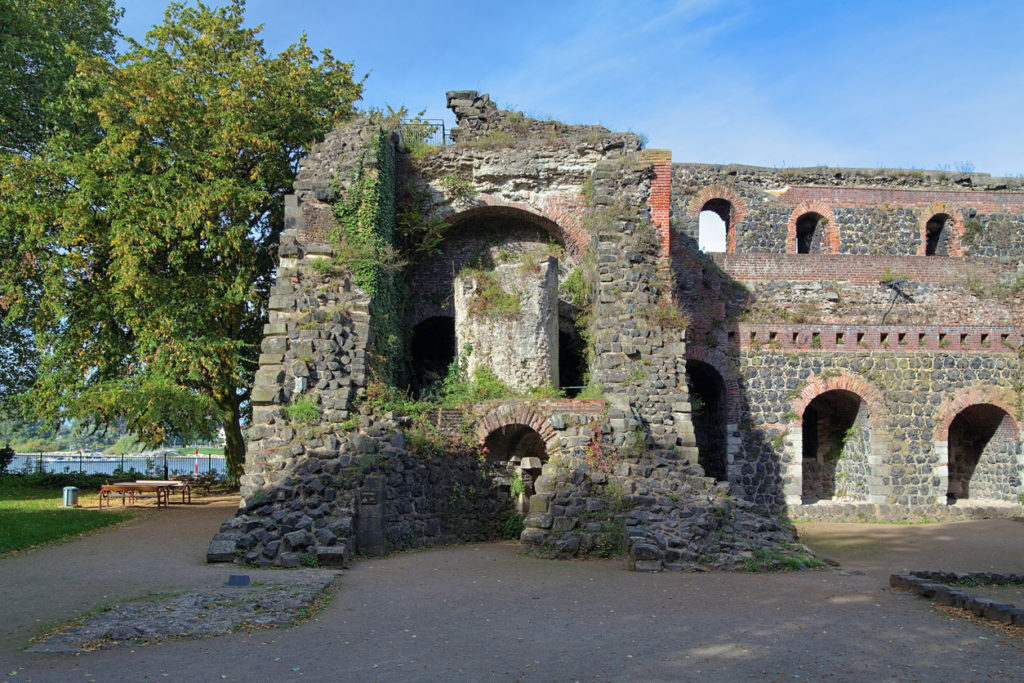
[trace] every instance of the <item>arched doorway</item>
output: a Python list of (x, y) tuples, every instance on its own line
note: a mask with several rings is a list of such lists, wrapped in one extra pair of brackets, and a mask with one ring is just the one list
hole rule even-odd
[(949, 256), (950, 248), (952, 230), (952, 219), (948, 214), (940, 213), (931, 217), (927, 222), (925, 228), (925, 255)]
[(728, 481), (727, 460), (727, 406), (725, 382), (716, 369), (707, 363), (689, 359), (686, 363), (687, 382), (691, 401), (691, 415), (698, 451), (698, 462), (704, 470), (706, 476), (713, 477), (718, 481)]
[(803, 254), (819, 253), (823, 252), (824, 224), (823, 216), (815, 212), (809, 212), (800, 216), (796, 222), (796, 253)]
[(1013, 419), (1004, 409), (992, 404), (976, 404), (967, 407), (958, 413), (950, 424), (948, 432), (948, 474), (947, 502), (952, 503), (963, 499), (1016, 500), (1020, 485), (1017, 458), (1020, 447), (1016, 426)]
[(435, 316), (422, 321), (413, 328), (410, 353), (412, 365), (412, 374), (409, 388), (414, 397), (421, 397), (435, 387), (446, 377), (449, 367), (456, 357), (456, 343), (454, 319), (450, 317)]
[(801, 499), (804, 504), (825, 500), (866, 500), (868, 491), (870, 443), (869, 416), (866, 403), (855, 393), (840, 389), (834, 389), (820, 394), (807, 404), (802, 417), (802, 484)]
[(529, 506), (529, 499), (535, 492), (534, 483), (541, 474), (542, 466), (548, 460), (547, 446), (540, 434), (530, 426), (516, 423), (504, 425), (493, 430), (484, 439), (487, 460), (500, 471), (507, 472), (508, 485), (502, 481), (498, 486), (506, 488), (515, 510), (521, 514), (527, 514)]

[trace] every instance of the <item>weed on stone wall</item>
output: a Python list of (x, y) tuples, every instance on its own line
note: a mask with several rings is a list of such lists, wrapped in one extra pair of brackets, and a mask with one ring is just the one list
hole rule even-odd
[(468, 314), (475, 316), (496, 319), (513, 317), (521, 311), (522, 302), (519, 292), (507, 292), (491, 271), (466, 267), (460, 273), (460, 277), (468, 277), (474, 279), (478, 286), (476, 294), (470, 304)]
[(287, 420), (291, 423), (299, 425), (304, 425), (319, 417), (321, 413), (318, 396), (297, 396), (291, 400), (289, 404), (283, 407), (283, 411)]

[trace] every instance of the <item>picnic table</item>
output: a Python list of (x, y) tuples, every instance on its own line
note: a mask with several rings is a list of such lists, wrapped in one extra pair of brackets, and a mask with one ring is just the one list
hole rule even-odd
[(169, 504), (171, 491), (180, 490), (182, 498), (182, 503), (191, 502), (191, 489), (188, 482), (163, 480), (139, 480), (134, 482), (130, 482), (102, 485), (100, 489), (99, 500), (99, 508), (103, 507), (105, 500), (109, 508), (110, 504), (110, 494), (120, 495), (123, 507), (127, 503), (135, 504), (135, 498), (155, 494), (158, 508)]

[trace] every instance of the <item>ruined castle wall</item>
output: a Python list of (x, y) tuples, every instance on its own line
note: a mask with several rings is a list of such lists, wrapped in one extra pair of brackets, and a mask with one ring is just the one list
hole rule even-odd
[[(718, 253), (709, 255), (732, 285), (740, 284), (743, 291), (737, 294), (736, 319), (747, 322), (770, 322), (867, 325), (883, 323), (910, 325), (1012, 325), (1024, 315), (1024, 300), (1019, 291), (1024, 278), (1024, 267), (1014, 262), (987, 258), (899, 257), (837, 255), (792, 255)], [(906, 300), (881, 283), (893, 279), (903, 280), (899, 289), (914, 300)]]
[[(852, 352), (836, 353), (818, 351), (787, 353), (764, 347), (741, 352), (737, 358), (741, 401), (740, 422), (736, 435), (742, 444), (733, 475), (747, 497), (777, 506), (799, 504), (801, 491), (793, 486), (803, 458), (798, 439), (802, 406), (802, 394), (811, 386), (811, 395), (828, 389), (828, 384), (814, 388), (825, 378), (854, 377), (862, 381), (843, 384), (868, 401), (869, 437), (873, 442), (869, 475), (859, 477), (866, 488), (864, 499), (877, 504), (907, 506), (934, 513), (936, 508), (945, 505), (948, 479), (946, 453), (934, 447), (935, 435), (944, 416), (941, 408), (947, 399), (965, 387), (982, 386), (1005, 392), (1013, 402), (1022, 369), (1020, 357), (1010, 349), (989, 353)], [(1009, 477), (1004, 475), (1001, 486), (986, 488), (985, 495), (1014, 503), (1021, 490), (1019, 472)], [(1017, 471), (1020, 454), (1020, 437), (1015, 445), (1002, 453), (1002, 466)], [(1016, 411), (1016, 403), (1009, 403), (1007, 409)]]
[(948, 248), (950, 256), (1024, 257), (1024, 186), (1019, 179), (993, 178), (984, 174), (953, 174), (861, 169), (769, 169), (752, 167), (675, 164), (672, 171), (673, 222), (684, 248), (696, 249), (700, 211), (711, 199), (728, 200), (734, 211), (728, 252), (796, 253), (794, 220), (804, 213), (814, 212), (826, 217), (823, 242), (817, 247), (825, 253), (896, 256), (925, 254), (925, 224), (936, 214), (950, 215)]
[[(408, 280), (415, 285), (410, 287), (408, 317), (410, 327), (432, 317), (454, 317), (453, 296), (455, 277), (467, 266), (482, 263), (500, 264), (510, 262), (520, 262), (525, 258), (546, 254), (551, 236), (541, 228), (509, 218), (491, 217), (469, 226), (452, 228), (433, 256), (410, 266)], [(574, 259), (558, 264), (562, 280), (577, 263), (579, 259)]]
[[(469, 271), (456, 277), (454, 287), (455, 330), (458, 350), (472, 349), (468, 355), (468, 369), (471, 377), (480, 368), (487, 368), (500, 380), (515, 391), (527, 391), (534, 387), (558, 385), (558, 266), (556, 258), (552, 257), (532, 266), (528, 263), (500, 265), (486, 275), (478, 271)], [(496, 302), (488, 301), (485, 289), (500, 288), (503, 297), (515, 303), (514, 310), (503, 311), (495, 310)]]

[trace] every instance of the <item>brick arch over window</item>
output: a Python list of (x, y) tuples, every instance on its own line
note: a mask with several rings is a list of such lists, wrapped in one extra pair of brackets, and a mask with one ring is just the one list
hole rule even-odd
[(837, 390), (857, 396), (867, 411), (868, 444), (866, 454), (867, 476), (861, 479), (865, 488), (858, 494), (863, 502), (882, 503), (886, 501), (887, 488), (879, 474), (882, 464), (886, 459), (890, 450), (890, 437), (886, 426), (887, 412), (883, 394), (877, 387), (858, 375), (843, 372), (839, 376), (811, 378), (791, 404), (793, 418), (788, 424), (785, 450), (782, 461), (783, 492), (787, 505), (802, 505), (804, 501), (804, 445), (803, 432), (805, 414), (810, 403), (820, 396)]
[(738, 424), (740, 417), (741, 394), (738, 381), (729, 371), (729, 364), (727, 356), (721, 351), (687, 344), (686, 349), (686, 360), (703, 362), (715, 369), (719, 374), (724, 382), (727, 402), (727, 418), (729, 424)]
[(792, 213), (787, 226), (786, 253), (791, 254), (798, 254), (797, 243), (797, 223), (802, 216), (811, 213), (820, 215), (825, 222), (822, 238), (822, 248), (820, 253), (835, 254), (839, 252), (840, 238), (838, 229), (832, 209), (823, 202), (816, 200), (811, 200), (798, 205)]
[(734, 186), (720, 184), (713, 184), (700, 189), (690, 201), (687, 211), (687, 215), (699, 219), (700, 214), (708, 203), (717, 200), (728, 202), (731, 208), (727, 223), (726, 238), (727, 236), (726, 251), (730, 253), (735, 252), (735, 246), (736, 226), (747, 218), (749, 212), (742, 198)]
[(568, 195), (547, 198), (547, 204), (542, 210), (522, 202), (512, 202), (493, 195), (478, 194), (473, 197), (471, 206), (462, 210), (446, 212), (441, 216), (452, 227), (456, 227), (460, 224), (492, 217), (511, 218), (541, 228), (566, 248), (570, 254), (581, 257), (587, 252), (590, 239), (579, 218), (583, 212), (583, 196)]
[(937, 202), (921, 212), (918, 220), (919, 224), (919, 242), (917, 255), (922, 256), (926, 255), (928, 236), (927, 226), (932, 219), (940, 215), (944, 215), (948, 217), (947, 227), (951, 229), (947, 252), (947, 256), (954, 257), (963, 257), (962, 240), (964, 232), (964, 222), (961, 208), (942, 202)]
[(474, 429), (476, 435), (482, 440), (496, 430), (506, 426), (517, 425), (525, 425), (537, 432), (546, 444), (548, 457), (556, 455), (560, 452), (558, 435), (546, 417), (532, 408), (528, 402), (500, 403), (477, 420)]
[(791, 426), (799, 426), (802, 422), (804, 413), (809, 403), (818, 396), (829, 391), (842, 390), (858, 395), (868, 407), (869, 415), (869, 427), (873, 430), (880, 428), (884, 425), (887, 413), (882, 392), (875, 386), (860, 376), (844, 372), (837, 376), (816, 378), (811, 380), (800, 392), (791, 405), (791, 410), (797, 417), (790, 422)]
[(1014, 390), (1002, 387), (985, 386), (975, 386), (959, 390), (954, 395), (943, 402), (936, 412), (937, 420), (933, 436), (933, 442), (948, 442), (949, 428), (954, 419), (965, 409), (973, 405), (984, 404), (991, 404), (1005, 411), (1013, 422), (1019, 438), (1021, 430), (1019, 420), (1015, 417), (1017, 400)]

